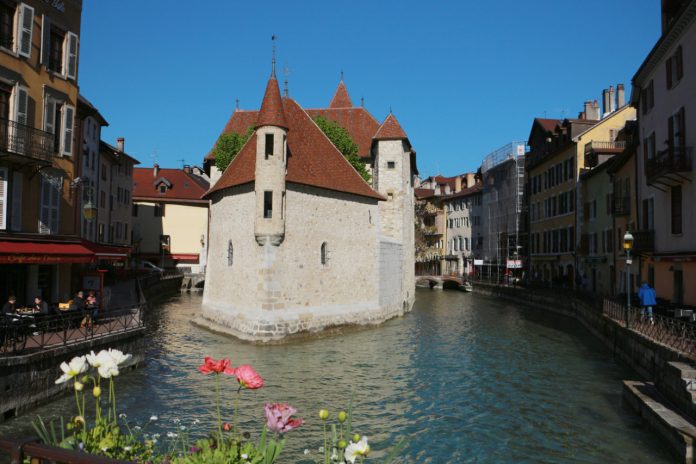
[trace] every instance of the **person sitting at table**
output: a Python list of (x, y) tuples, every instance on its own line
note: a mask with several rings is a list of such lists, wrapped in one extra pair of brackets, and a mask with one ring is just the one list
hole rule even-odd
[(34, 304), (32, 308), (35, 311), (37, 311), (43, 315), (49, 315), (49, 308), (48, 304), (44, 301), (42, 299), (39, 295), (34, 298)]
[(10, 295), (12, 296), (9, 296), (8, 300), (3, 306), (2, 310), (2, 314), (6, 314), (10, 313), (12, 314), (16, 313), (16, 298), (14, 295)]
[(84, 291), (80, 290), (75, 294), (75, 296), (72, 301), (72, 303), (70, 309), (80, 311), (81, 314), (84, 313), (85, 307)]

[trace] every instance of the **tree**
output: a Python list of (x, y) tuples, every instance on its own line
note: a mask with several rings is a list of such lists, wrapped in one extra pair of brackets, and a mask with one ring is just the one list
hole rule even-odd
[(363, 162), (358, 155), (358, 147), (351, 137), (348, 131), (335, 122), (327, 119), (321, 116), (318, 116), (313, 119), (318, 126), (347, 160), (356, 170), (367, 183), (371, 182), (371, 176)]
[(222, 134), (217, 141), (213, 151), (216, 167), (221, 171), (225, 170), (254, 132), (254, 127), (249, 127), (244, 135), (235, 132), (231, 132)]

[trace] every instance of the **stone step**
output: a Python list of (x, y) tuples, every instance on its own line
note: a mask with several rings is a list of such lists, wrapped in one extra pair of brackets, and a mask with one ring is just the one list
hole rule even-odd
[(649, 429), (664, 439), (671, 451), (682, 463), (694, 464), (694, 444), (696, 440), (696, 421), (678, 411), (676, 407), (660, 393), (652, 383), (624, 380), (623, 401), (640, 416)]

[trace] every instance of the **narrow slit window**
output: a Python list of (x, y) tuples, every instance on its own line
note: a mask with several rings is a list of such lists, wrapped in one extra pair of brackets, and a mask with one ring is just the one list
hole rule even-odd
[(265, 137), (265, 158), (268, 159), (270, 155), (271, 156), (273, 155), (274, 149), (274, 134), (266, 134)]
[(327, 242), (323, 242), (321, 246), (321, 263), (323, 266), (327, 266), (328, 262), (328, 247)]
[(227, 256), (228, 266), (232, 266), (233, 262), (233, 245), (231, 240), (228, 241), (228, 245)]
[(272, 218), (272, 202), (272, 191), (264, 191), (264, 218), (268, 219)]

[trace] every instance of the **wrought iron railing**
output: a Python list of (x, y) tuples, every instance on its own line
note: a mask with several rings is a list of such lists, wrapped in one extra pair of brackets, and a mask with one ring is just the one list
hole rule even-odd
[(655, 157), (645, 160), (645, 170), (648, 184), (653, 184), (665, 175), (691, 172), (692, 168), (692, 147), (677, 146), (661, 151)]
[(0, 316), (0, 356), (8, 356), (28, 354), (50, 348), (78, 343), (107, 336), (112, 334), (127, 332), (144, 327), (143, 318), (143, 305), (132, 307), (106, 310), (98, 313), (93, 318), (88, 310), (84, 311), (68, 311), (62, 314), (40, 315), (4, 314)]
[(609, 152), (619, 151), (625, 149), (626, 145), (626, 141), (597, 141), (593, 140), (586, 144), (584, 150), (585, 154), (592, 152), (596, 152), (611, 151)]
[(627, 311), (626, 306), (606, 298), (603, 305), (603, 313), (610, 318), (625, 326), (627, 322), (630, 329), (640, 333), (649, 339), (690, 355), (696, 355), (696, 325), (673, 317), (655, 314), (652, 319), (642, 314), (641, 308), (631, 307)]
[(40, 130), (18, 122), (5, 119), (0, 119), (0, 152), (4, 152), (45, 161), (49, 161), (56, 155), (54, 134)]
[(10, 463), (37, 462), (47, 462), (61, 464), (117, 464), (126, 462), (104, 457), (96, 456), (81, 452), (56, 447), (39, 443), (39, 438), (31, 437), (33, 438), (0, 438), (0, 456), (5, 455), (9, 455)]

